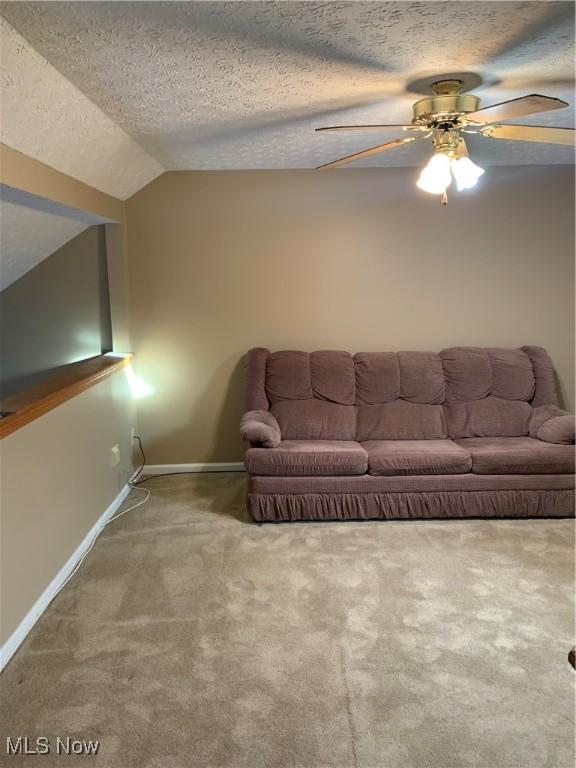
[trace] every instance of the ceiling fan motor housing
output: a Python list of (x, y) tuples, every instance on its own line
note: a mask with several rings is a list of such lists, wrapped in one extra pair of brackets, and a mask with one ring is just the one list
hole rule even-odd
[(467, 93), (462, 93), (462, 82), (457, 80), (448, 80), (435, 83), (432, 87), (434, 95), (419, 100), (413, 106), (413, 125), (435, 126), (445, 122), (450, 123), (456, 122), (459, 116), (467, 113), (474, 112), (479, 108), (480, 100), (477, 96)]

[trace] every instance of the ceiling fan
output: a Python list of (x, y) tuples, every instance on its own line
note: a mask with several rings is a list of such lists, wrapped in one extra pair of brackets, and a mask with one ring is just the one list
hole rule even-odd
[(352, 125), (320, 127), (315, 131), (337, 131), (379, 129), (397, 129), (418, 134), (393, 140), (321, 165), (318, 169), (336, 168), (357, 160), (382, 153), (408, 143), (432, 137), (434, 146), (434, 154), (421, 173), (417, 183), (419, 188), (430, 193), (442, 195), (443, 204), (447, 203), (446, 191), (454, 177), (459, 190), (473, 187), (484, 170), (470, 160), (463, 133), (476, 133), (488, 138), (521, 141), (529, 141), (569, 145), (574, 143), (575, 129), (556, 127), (524, 125), (500, 125), (500, 121), (569, 106), (565, 101), (556, 98), (533, 94), (481, 108), (479, 96), (463, 92), (463, 81), (454, 79), (438, 80), (431, 85), (433, 94), (414, 102), (412, 122), (408, 125)]

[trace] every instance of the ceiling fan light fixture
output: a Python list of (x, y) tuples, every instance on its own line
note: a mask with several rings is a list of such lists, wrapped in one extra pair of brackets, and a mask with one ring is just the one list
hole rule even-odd
[(484, 169), (479, 166), (465, 156), (466, 157), (455, 158), (451, 160), (451, 170), (454, 177), (459, 191), (471, 188), (475, 186), (480, 176), (484, 174)]
[(530, 94), (481, 108), (479, 97), (465, 92), (466, 86), (463, 80), (447, 77), (431, 83), (432, 95), (418, 100), (413, 106), (413, 115), (410, 125), (388, 124), (326, 126), (316, 130), (374, 130), (393, 129), (417, 132), (412, 136), (386, 142), (321, 165), (319, 169), (334, 168), (402, 146), (408, 142), (425, 140), (433, 136), (434, 154), (422, 171), (416, 183), (418, 188), (428, 193), (442, 196), (442, 204), (447, 205), (447, 190), (454, 176), (458, 191), (473, 188), (485, 170), (470, 160), (464, 134), (472, 133), (483, 139), (507, 140), (573, 146), (576, 138), (576, 129), (556, 126), (501, 124), (510, 119), (567, 107), (568, 103), (558, 98), (536, 94)]
[(428, 163), (422, 170), (417, 183), (418, 188), (431, 194), (438, 194), (443, 195), (451, 183), (451, 161), (449, 156), (443, 152), (437, 152), (432, 157)]

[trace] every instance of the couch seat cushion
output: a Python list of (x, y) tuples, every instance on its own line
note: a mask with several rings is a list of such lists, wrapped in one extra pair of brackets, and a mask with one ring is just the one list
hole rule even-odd
[(574, 472), (575, 467), (574, 446), (547, 443), (530, 437), (487, 437), (485, 438), (466, 438), (455, 440), (458, 444), (469, 452), (472, 458), (472, 472), (478, 474), (569, 474)]
[(361, 475), (366, 473), (368, 464), (366, 451), (359, 443), (352, 441), (319, 441), (307, 440), (303, 441), (287, 440), (281, 442), (277, 448), (249, 448), (245, 456), (245, 465), (248, 472), (253, 475), (292, 476), (328, 476)]
[(369, 474), (374, 475), (405, 475), (458, 474), (470, 472), (472, 464), (470, 453), (451, 440), (447, 439), (431, 440), (399, 440), (367, 441), (362, 443), (368, 454)]

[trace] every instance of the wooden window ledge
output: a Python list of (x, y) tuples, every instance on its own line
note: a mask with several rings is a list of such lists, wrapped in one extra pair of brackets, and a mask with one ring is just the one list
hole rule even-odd
[(40, 383), (23, 392), (14, 395), (0, 402), (0, 412), (7, 414), (0, 418), (0, 440), (28, 424), (128, 365), (132, 356), (128, 354), (123, 356), (113, 355), (101, 355), (68, 365), (55, 376)]

